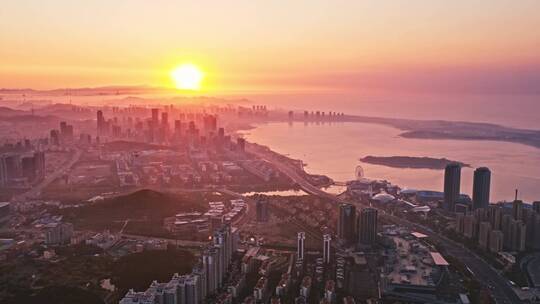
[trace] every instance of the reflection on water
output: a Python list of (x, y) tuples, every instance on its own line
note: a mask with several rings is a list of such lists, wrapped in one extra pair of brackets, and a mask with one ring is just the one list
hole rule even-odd
[[(298, 190), (289, 190), (273, 191), (269, 191), (251, 192), (243, 193), (244, 195), (249, 196), (257, 194), (269, 195), (269, 196), (273, 195), (286, 196), (300, 196), (307, 195), (307, 193), (300, 189)], [(330, 185), (332, 186), (324, 187), (323, 190), (329, 193), (337, 194), (341, 194), (342, 193), (346, 190), (346, 186)]]
[(255, 192), (251, 192), (243, 193), (243, 195), (248, 196), (259, 194), (267, 195), (272, 196), (272, 195), (287, 196), (300, 196), (307, 195), (307, 193), (302, 190), (283, 190), (279, 191), (267, 191)]
[(306, 170), (311, 173), (327, 175), (333, 179), (341, 182), (354, 179), (356, 165), (362, 165), (367, 178), (385, 179), (404, 188), (424, 189), (441, 191), (443, 183), (443, 171), (424, 169), (402, 169), (362, 163), (358, 159), (368, 155), (381, 156), (408, 156), (446, 158), (471, 164), (472, 168), (462, 168), (462, 193), (471, 194), (474, 167), (487, 166), (492, 170), (492, 184), (491, 201), (512, 200), (515, 188), (520, 190), (520, 198), (529, 201), (540, 200), (540, 149), (518, 144), (488, 141), (473, 141), (410, 139), (399, 137), (400, 130), (386, 126), (362, 123), (305, 124), (301, 123), (270, 123), (258, 125), (256, 129), (250, 130), (244, 133), (248, 140), (268, 146), (276, 151), (304, 161), (307, 165)]

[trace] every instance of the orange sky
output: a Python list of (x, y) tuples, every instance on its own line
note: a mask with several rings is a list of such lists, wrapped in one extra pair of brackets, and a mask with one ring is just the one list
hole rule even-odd
[(3, 0), (0, 12), (0, 87), (21, 88), (48, 88), (137, 84), (172, 86), (168, 73), (177, 65), (186, 62), (197, 64), (205, 71), (205, 92), (215, 92), (259, 90), (265, 91), (334, 89), (349, 90), (364, 86), (416, 90), (445, 86), (447, 82), (455, 82), (458, 88), (477, 87), (486, 91), (499, 89), (502, 83), (509, 85), (516, 91), (534, 89), (540, 81), (540, 1), (532, 0), (509, 1), (495, 0), (445, 1), (441, 0), (351, 1), (146, 1), (142, 0), (42, 1)]

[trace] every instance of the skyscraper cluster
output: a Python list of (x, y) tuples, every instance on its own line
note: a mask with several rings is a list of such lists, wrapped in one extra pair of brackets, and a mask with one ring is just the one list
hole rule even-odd
[(494, 252), (499, 252), (503, 250), (514, 251), (519, 252), (528, 249), (536, 250), (540, 249), (540, 202), (533, 203), (533, 208), (524, 208), (523, 202), (519, 200), (515, 200), (512, 204), (512, 208), (506, 208), (501, 204), (495, 204), (491, 205), (486, 208), (480, 208), (470, 212), (458, 214), (456, 218), (456, 231), (467, 238), (477, 241), (480, 248)]
[(376, 209), (372, 208), (365, 208), (357, 213), (355, 206), (351, 204), (342, 204), (339, 206), (338, 233), (338, 238), (343, 242), (350, 245), (357, 243), (361, 245), (371, 245), (375, 243), (377, 238), (378, 214)]
[[(176, 111), (172, 106), (165, 107), (165, 111), (160, 112), (160, 109), (156, 108), (151, 109), (150, 117), (142, 120), (138, 117), (123, 117), (121, 122), (116, 116), (112, 119), (105, 119), (103, 111), (97, 111), (97, 133), (97, 137), (125, 138), (130, 138), (158, 144), (174, 143), (185, 140), (191, 144), (195, 144), (204, 143), (211, 139), (217, 141), (223, 140), (220, 136), (224, 137), (224, 131), (218, 134), (217, 119), (217, 115), (202, 113), (184, 113)], [(179, 118), (173, 120), (173, 116)], [(171, 130), (171, 123), (173, 123), (173, 127)]]
[(459, 204), (467, 209), (472, 209), (474, 210), (482, 208), (487, 208), (489, 205), (490, 192), (491, 172), (488, 168), (484, 167), (477, 168), (474, 172), (473, 187), (473, 193), (472, 206), (468, 206), (462, 202), (460, 191), (461, 177), (461, 165), (457, 163), (447, 164), (445, 169), (444, 180), (444, 193), (443, 208), (448, 211), (455, 212), (460, 209), (455, 205)]
[(9, 186), (13, 183), (18, 182), (23, 179), (25, 183), (29, 184), (40, 181), (45, 177), (46, 170), (45, 165), (45, 154), (43, 151), (39, 151), (29, 150), (31, 151), (10, 152), (0, 153), (0, 188)]

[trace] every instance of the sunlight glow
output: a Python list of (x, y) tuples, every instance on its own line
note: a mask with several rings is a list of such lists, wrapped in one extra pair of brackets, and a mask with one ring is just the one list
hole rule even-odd
[(176, 68), (171, 72), (171, 76), (177, 89), (186, 90), (200, 90), (202, 81), (204, 77), (204, 75), (200, 69), (196, 65), (192, 64), (182, 64)]

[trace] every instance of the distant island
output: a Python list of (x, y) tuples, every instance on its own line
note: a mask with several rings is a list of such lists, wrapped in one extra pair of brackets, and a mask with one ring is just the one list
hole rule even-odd
[(372, 156), (367, 156), (359, 159), (361, 162), (378, 165), (382, 165), (395, 168), (403, 168), (426, 169), (430, 169), (437, 170), (444, 169), (448, 164), (453, 163), (457, 163), (464, 167), (469, 167), (471, 165), (460, 162), (446, 159), (446, 158), (415, 157), (403, 156), (392, 156), (388, 157)]

